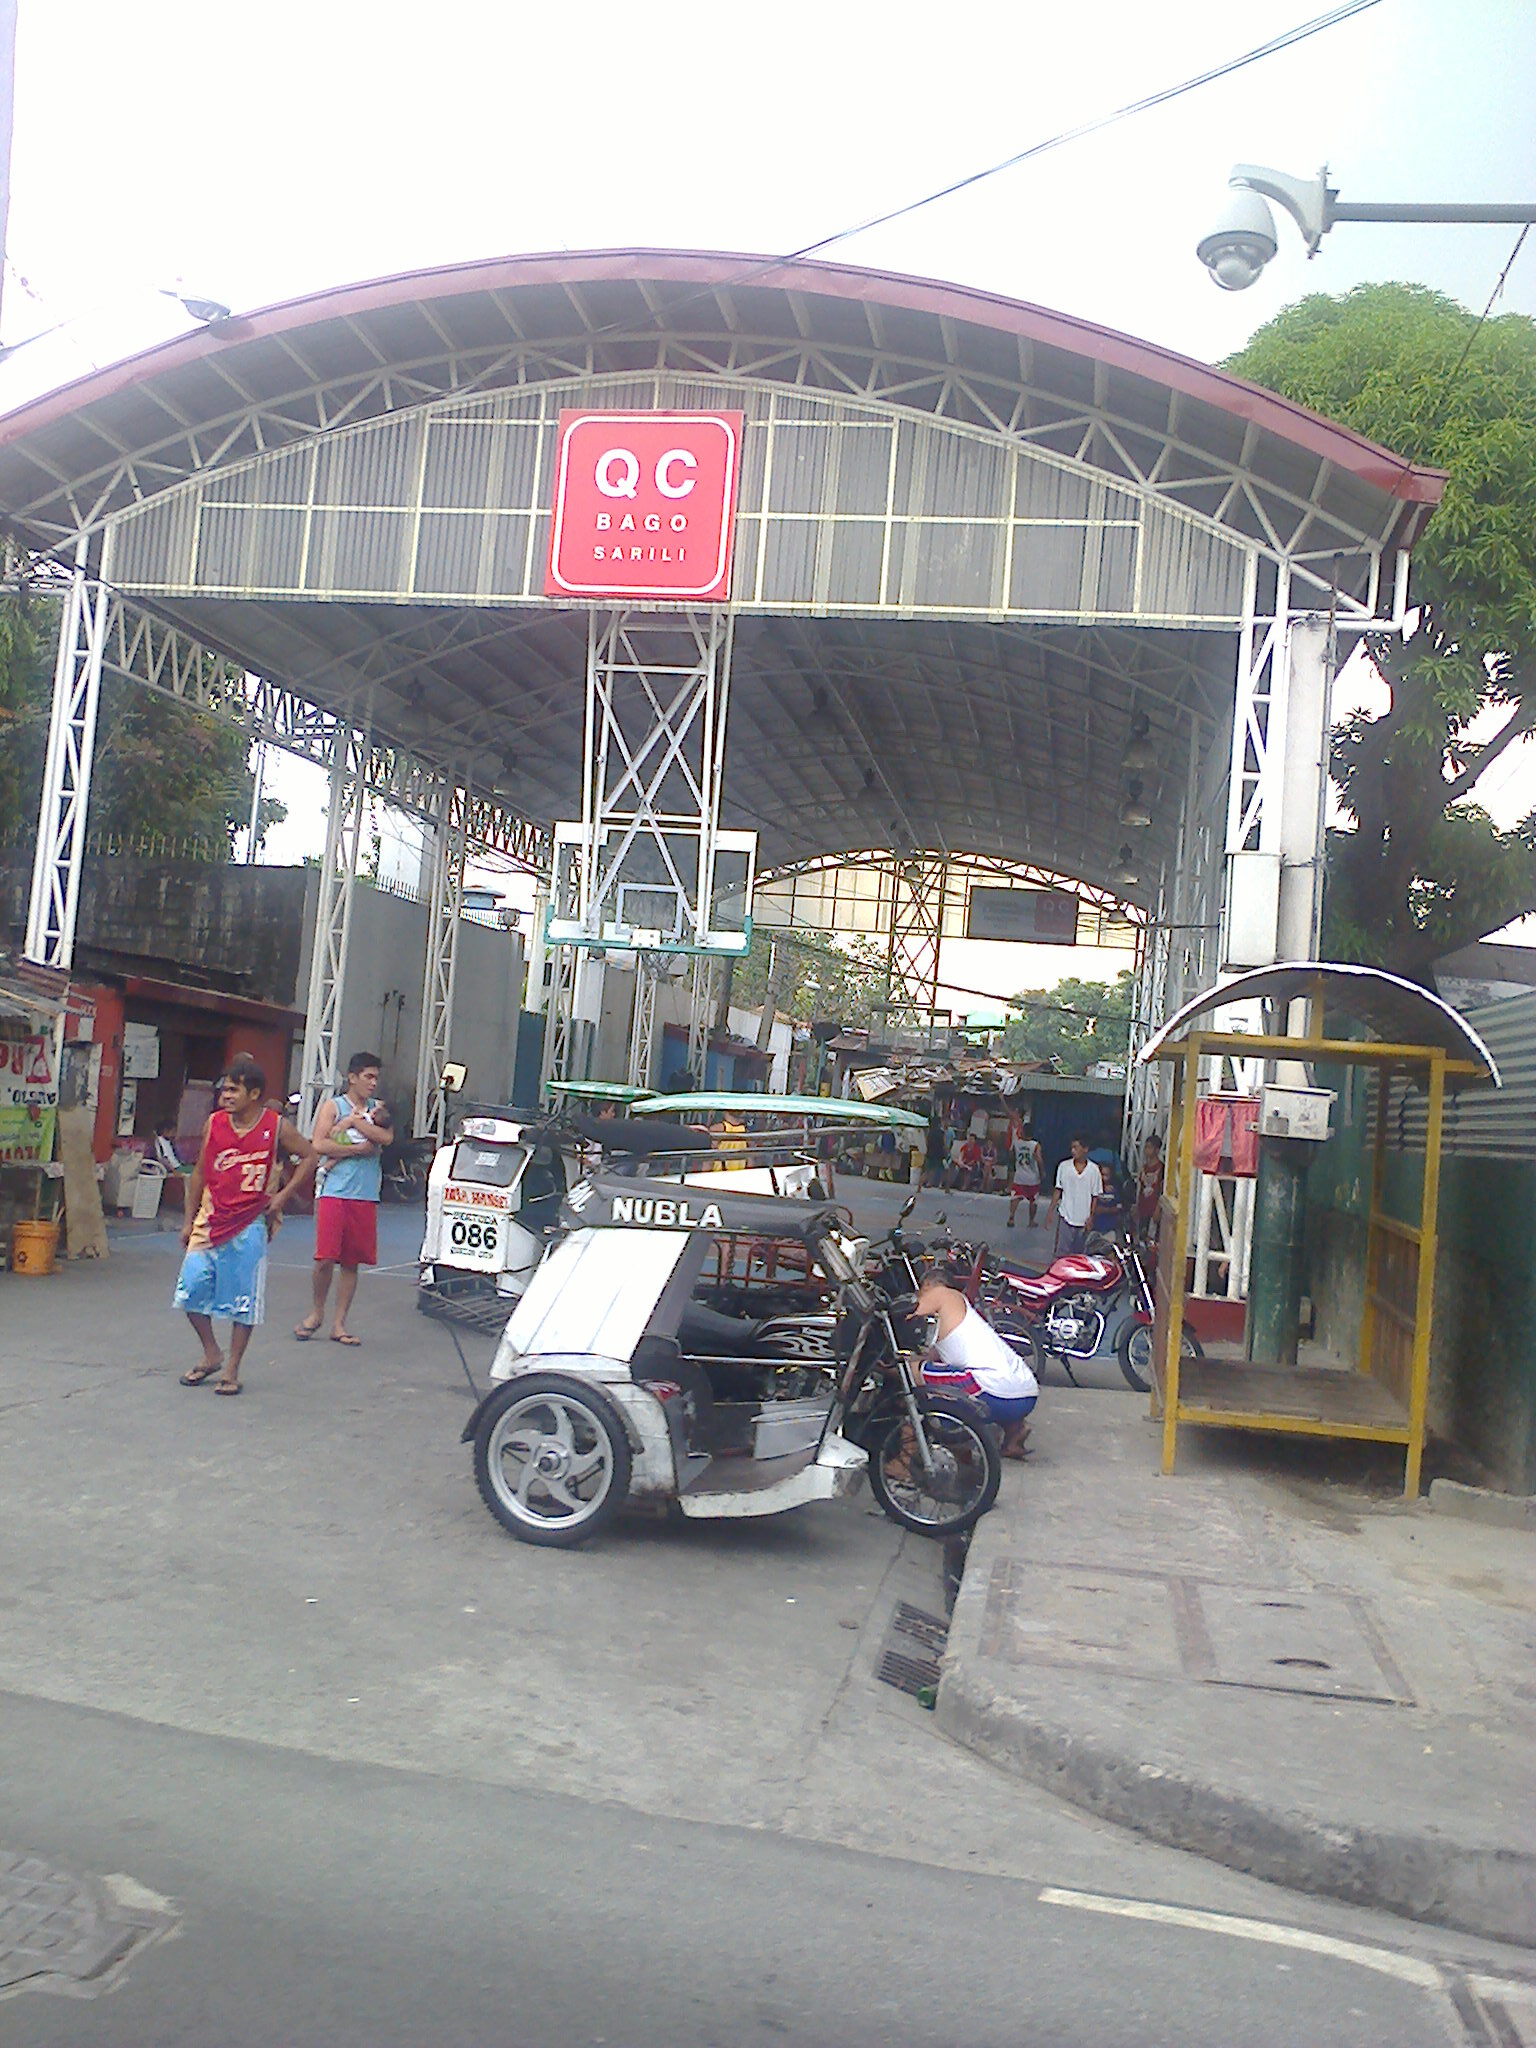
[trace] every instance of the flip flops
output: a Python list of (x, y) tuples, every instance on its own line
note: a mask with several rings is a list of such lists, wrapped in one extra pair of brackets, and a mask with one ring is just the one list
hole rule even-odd
[(212, 1364), (202, 1363), (180, 1376), (179, 1383), (186, 1387), (200, 1386), (215, 1378), (223, 1369), (224, 1362), (221, 1358)]
[(214, 1389), (215, 1394), (230, 1397), (239, 1396), (243, 1391), (243, 1385), (237, 1381), (232, 1383), (220, 1380), (216, 1383)]
[(348, 1333), (333, 1333), (330, 1338), (332, 1342), (351, 1348), (359, 1347), (363, 1341)]
[(305, 1342), (309, 1341), (319, 1333), (320, 1325), (318, 1324), (312, 1326), (302, 1323), (293, 1329), (294, 1341)]

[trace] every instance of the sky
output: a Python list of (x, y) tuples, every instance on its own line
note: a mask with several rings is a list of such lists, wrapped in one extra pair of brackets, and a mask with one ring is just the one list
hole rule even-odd
[[(634, 245), (787, 253), (1215, 63), (1324, 10), (1325, 0), (1244, 9), (1200, 0), (1107, 0), (1074, 9), (1028, 1), (872, 11), (844, 0), (785, 0), (769, 13), (671, 0), (659, 35), (655, 9), (591, 0), (575, 11), (486, 0), (305, 0), (20, 0), (11, 202), (0, 338), (13, 345), (59, 321), (63, 327), (0, 365), (0, 410), (190, 325), (163, 287), (179, 286), (243, 310), (354, 279), (498, 253)], [(1514, 243), (1508, 229), (1338, 226), (1311, 263), (1283, 218), (1280, 254), (1251, 291), (1220, 293), (1192, 254), (1237, 160), (1309, 174), (1325, 161), (1343, 199), (1506, 200), (1536, 197), (1536, 6), (1529, 0), (1380, 0), (1373, 8), (1291, 51), (827, 251), (838, 259), (958, 281), (1061, 309), (1217, 362), (1296, 297), (1378, 279), (1415, 279), (1481, 309)], [(956, 944), (945, 949), (945, 975), (1003, 993), (1069, 972), (1114, 972), (1118, 957)], [(291, 860), (312, 849), (319, 825), (315, 773), (273, 755), (268, 784), (294, 814), (263, 857)], [(1536, 757), (1522, 746), (1498, 765), (1495, 812), (1514, 817), (1536, 802)], [(1536, 313), (1536, 235), (1515, 265), (1498, 309)]]

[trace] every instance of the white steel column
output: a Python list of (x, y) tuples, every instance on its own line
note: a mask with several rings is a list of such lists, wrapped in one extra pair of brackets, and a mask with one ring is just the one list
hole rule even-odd
[(886, 998), (888, 1031), (894, 1031), (911, 1018), (912, 1028), (923, 1030), (931, 1042), (937, 999), (944, 907), (948, 878), (948, 863), (940, 856), (919, 855), (892, 859), (889, 870), (891, 890), (891, 923), (887, 947)]
[(1243, 968), (1265, 965), (1276, 959), (1282, 820), (1284, 812), (1291, 636), (1289, 564), (1277, 564), (1272, 614), (1265, 616), (1258, 611), (1258, 557), (1250, 553), (1245, 577), (1243, 626), (1240, 635), (1227, 813), (1225, 882), (1220, 957), (1222, 967)]
[(103, 552), (103, 580), (92, 586), (87, 580), (87, 538), (77, 544), (74, 569), (61, 618), (25, 947), (25, 957), (64, 970), (72, 964), (99, 703), (101, 670), (107, 620), (106, 547)]
[(671, 955), (642, 952), (636, 955), (636, 983), (634, 1009), (632, 1019), (627, 1078), (630, 1087), (652, 1087), (658, 987), (667, 976)]
[(450, 1057), (458, 943), (466, 849), (464, 822), (469, 790), (446, 778), (439, 787), (431, 831), (426, 948), (415, 1091), (415, 1136), (426, 1136), (438, 1131), (441, 1119), (443, 1066)]
[(713, 956), (695, 955), (692, 962), (688, 1060), (688, 1069), (698, 1087), (702, 1088), (705, 1080), (709, 1042), (713, 1031), (719, 996), (719, 961)]
[(303, 1130), (310, 1130), (321, 1101), (336, 1083), (341, 1052), (337, 1042), (343, 1006), (353, 898), (366, 796), (367, 738), (343, 723), (333, 733), (325, 851), (319, 873), (302, 1064), (300, 1122)]
[(540, 1082), (541, 1099), (546, 1096), (551, 1081), (580, 1078), (571, 1072), (574, 1050), (577, 983), (584, 957), (582, 950), (574, 946), (563, 945), (549, 948), (546, 956), (550, 963), (550, 983), (546, 1007)]
[[(647, 881), (675, 902), (679, 942), (704, 942), (712, 906), (734, 617), (719, 608), (703, 613), (651, 614), (615, 609), (603, 615), (594, 609), (589, 615), (586, 692), (581, 863), (576, 903), (582, 930), (595, 938), (606, 926), (625, 926), (625, 890), (643, 894)], [(629, 860), (638, 842), (639, 864)]]

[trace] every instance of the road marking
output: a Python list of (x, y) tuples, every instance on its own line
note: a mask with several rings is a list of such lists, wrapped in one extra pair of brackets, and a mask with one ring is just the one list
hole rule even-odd
[(1107, 1896), (1048, 1886), (1039, 1893), (1040, 1902), (1157, 1924), (1170, 1925), (1317, 1954), (1351, 1963), (1427, 1991), (1441, 1992), (1445, 1985), (1440, 1970), (1433, 1964), (1391, 1950), (1340, 1939), (1295, 1926), (1145, 1901)]

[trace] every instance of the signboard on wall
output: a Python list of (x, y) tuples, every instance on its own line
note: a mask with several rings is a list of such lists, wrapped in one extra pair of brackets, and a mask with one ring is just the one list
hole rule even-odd
[(697, 413), (563, 410), (560, 414), (555, 494), (545, 585), (547, 597), (723, 603), (729, 598), (731, 554), (744, 416), (739, 412)]
[(971, 939), (1075, 946), (1077, 940), (1079, 900), (1074, 892), (1051, 889), (1013, 889), (972, 886), (969, 896), (966, 936)]
[(52, 1032), (0, 1040), (0, 1163), (51, 1159), (59, 1094)]

